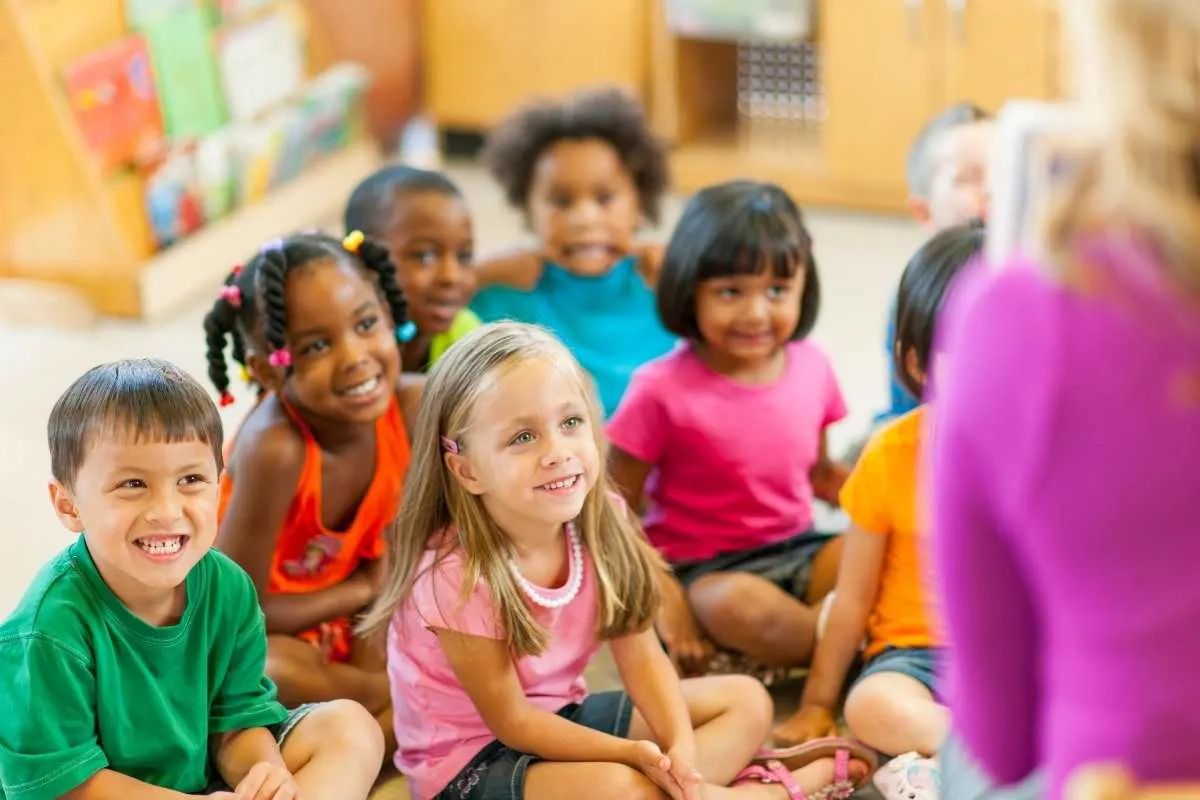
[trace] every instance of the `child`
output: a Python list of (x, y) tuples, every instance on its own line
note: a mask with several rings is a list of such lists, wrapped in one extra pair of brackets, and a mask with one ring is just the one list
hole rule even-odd
[[(910, 210), (913, 216), (930, 234), (977, 219), (987, 220), (989, 198), (988, 174), (993, 125), (990, 114), (971, 103), (958, 103), (944, 110), (927, 123), (911, 147), (906, 164)], [(889, 321), (885, 342), (889, 366), (890, 406), (879, 418), (883, 421), (907, 414), (918, 406), (920, 401), (906, 389), (891, 355), (894, 341), (894, 316)]]
[(812, 532), (814, 495), (833, 501), (846, 473), (826, 455), (825, 429), (847, 413), (831, 364), (821, 350), (806, 338), (818, 317), (820, 290), (810, 239), (798, 209), (782, 190), (770, 183), (737, 181), (703, 189), (688, 202), (666, 252), (659, 282), (658, 308), (665, 327), (687, 342), (638, 371), (608, 430), (614, 449), (612, 467), (615, 479), (633, 508), (649, 495), (646, 531), (651, 541), (672, 564), (676, 579), (667, 588), (660, 631), (668, 648), (686, 671), (700, 671), (711, 652), (705, 639), (769, 668), (806, 665), (811, 653), (818, 614), (814, 607), (833, 586), (841, 544), (837, 536)]
[[(588, 378), (563, 345), (541, 328), (505, 322), (476, 330), (455, 345), (433, 369), (414, 438), (414, 459), (405, 504), (390, 539), (393, 559), (382, 593), (364, 624), (366, 631), (388, 630), (388, 666), (396, 708), (397, 765), (410, 779), (416, 799), (649, 798), (753, 798), (845, 797), (870, 764), (861, 747), (835, 740), (790, 755), (786, 766), (775, 760), (744, 769), (766, 735), (773, 710), (763, 686), (740, 675), (706, 679), (682, 686), (650, 627), (656, 610), (661, 563), (645, 542), (627, 508), (607, 489), (598, 407)], [(608, 642), (627, 691), (589, 695), (581, 674), (603, 641)], [(739, 778), (756, 781), (731, 789), (721, 788)]]
[[(934, 426), (929, 447), (931, 534), (940, 616), (945, 622), (953, 741), (1003, 790), (957, 785), (948, 743), (942, 759), (946, 797), (1062, 798), (1070, 774), (1093, 761), (1125, 763), (1139, 784), (1175, 783), (1200, 780), (1200, 674), (1184, 666), (1200, 662), (1200, 638), (1195, 635), (1200, 586), (1190, 568), (1200, 560), (1200, 246), (1200, 111), (1196, 54), (1200, 52), (1200, 7), (1192, 0), (1091, 0), (1062, 5), (1077, 61), (1071, 70), (1080, 91), (1071, 108), (1080, 136), (1062, 151), (1069, 169), (1058, 171), (1044, 196), (1029, 198), (1042, 239), (1005, 262), (963, 276), (939, 325)], [(1176, 797), (1195, 796), (1182, 785)]]
[(479, 319), (465, 306), (475, 292), (474, 239), (470, 215), (458, 187), (439, 173), (403, 166), (391, 166), (378, 171), (359, 184), (349, 199), (345, 213), (346, 232), (357, 230), (388, 248), (397, 269), (397, 277), (409, 305), (411, 338), (401, 344), (402, 363), (411, 371), (424, 372), (457, 340), (480, 324)]
[(563, 102), (539, 102), (520, 109), (490, 136), (483, 156), (512, 204), (521, 210), (538, 243), (536, 252), (523, 252), (480, 265), (480, 291), (471, 306), (485, 322), (507, 318), (545, 325), (564, 341), (597, 383), (606, 416), (616, 408), (634, 368), (670, 350), (675, 339), (663, 329), (654, 311), (654, 291), (660, 259), (660, 248), (635, 243), (635, 234), (642, 221), (658, 222), (660, 201), (667, 185), (666, 151), (652, 134), (638, 101), (615, 89), (581, 93)]
[(111, 363), (92, 368), (68, 388), (51, 410), (48, 431), (53, 477), (49, 495), (60, 522), (79, 537), (42, 569), (0, 631), (0, 799), (49, 800), (56, 798), (166, 798), (189, 796), (323, 800), (366, 799), (377, 774), (383, 746), (376, 724), (360, 706), (343, 700), (285, 711), (264, 673), (265, 631), (253, 584), (242, 570), (212, 547), (216, 535), (222, 428), (216, 408), (197, 382), (170, 363), (147, 359)]
[[(905, 799), (922, 775), (934, 786), (938, 777), (934, 757), (948, 733), (948, 713), (938, 700), (935, 678), (940, 644), (930, 623), (924, 588), (928, 575), (925, 548), (918, 522), (917, 471), (926, 408), (922, 406), (876, 432), (841, 493), (842, 506), (851, 519), (835, 595), (824, 634), (819, 641), (798, 712), (775, 731), (775, 742), (791, 744), (826, 735), (837, 728), (835, 713), (845, 679), (866, 635), (866, 665), (846, 700), (845, 717), (852, 733), (871, 747), (891, 755), (904, 754), (880, 778), (901, 777), (901, 782), (879, 786), (888, 800)], [(982, 225), (951, 227), (931, 239), (910, 261), (901, 280), (897, 307), (895, 357), (907, 390), (921, 397), (929, 371), (931, 343), (938, 314), (954, 277), (979, 254), (985, 241)]]
[(406, 302), (387, 250), (356, 234), (341, 242), (321, 235), (301, 235), (271, 243), (232, 275), (207, 320), (209, 375), (225, 403), (230, 402), (224, 348), (230, 338), (234, 357), (268, 393), (239, 430), (221, 489), (220, 547), (251, 574), (265, 610), (268, 639), (267, 669), (286, 705), (345, 697), (363, 703), (390, 732), (389, 696), (382, 658), (353, 643), (350, 619), (375, 597), (383, 548), (381, 532), (396, 516), (410, 453), (404, 419), (413, 417), (420, 390), (400, 385), (401, 361), (397, 339), (406, 322)]

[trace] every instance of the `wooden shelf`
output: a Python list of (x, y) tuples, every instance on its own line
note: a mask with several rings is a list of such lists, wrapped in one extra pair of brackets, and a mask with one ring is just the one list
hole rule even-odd
[(230, 216), (209, 225), (143, 264), (136, 276), (139, 303), (136, 309), (101, 308), (104, 312), (148, 318), (159, 317), (176, 309), (187, 300), (211, 291), (228, 273), (232, 265), (247, 258), (267, 239), (340, 218), (345, 201), (357, 183), (381, 165), (381, 158), (373, 142), (364, 142), (327, 157), (314, 165), (298, 178), (276, 190), (262, 201), (236, 210)]

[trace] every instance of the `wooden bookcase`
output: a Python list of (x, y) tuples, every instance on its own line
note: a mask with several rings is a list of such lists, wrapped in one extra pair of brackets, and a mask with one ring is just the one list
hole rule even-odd
[[(44, 282), (81, 293), (99, 313), (130, 317), (145, 317), (170, 311), (190, 295), (217, 284), (234, 262), (245, 257), (263, 237), (331, 220), (356, 181), (379, 164), (375, 146), (363, 143), (328, 157), (257, 204), (241, 208), (160, 254), (154, 254), (143, 206), (142, 181), (129, 172), (105, 177), (86, 148), (58, 82), (63, 65), (125, 34), (123, 0), (0, 0), (0, 68), (9, 115), (0, 129), (0, 282), (10, 279)], [(314, 62), (314, 72), (326, 65)]]

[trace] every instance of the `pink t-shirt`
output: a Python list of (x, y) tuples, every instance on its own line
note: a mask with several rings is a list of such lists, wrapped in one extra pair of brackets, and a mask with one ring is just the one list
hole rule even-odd
[[(461, 552), (450, 553), (434, 570), (434, 550), (425, 552), (410, 599), (398, 610), (389, 629), (387, 662), (398, 747), (394, 764), (409, 779), (415, 800), (423, 800), (439, 793), (496, 736), (485, 724), (451, 668), (432, 627), (495, 639), (504, 638), (489, 588), (481, 581), (475, 586), (464, 606), (461, 600), (463, 562)], [(527, 698), (538, 707), (554, 713), (568, 704), (581, 702), (588, 694), (583, 672), (600, 645), (597, 635), (597, 596), (591, 556), (583, 549), (584, 575), (578, 595), (564, 607), (551, 610), (529, 603), (537, 621), (549, 631), (549, 644), (542, 655), (515, 660), (516, 669)], [(548, 599), (562, 594), (565, 588), (540, 590)], [(571, 559), (569, 544), (564, 536), (564, 544)]]
[(620, 406), (607, 427), (611, 444), (635, 458), (654, 465), (646, 490), (650, 503), (644, 523), (649, 540), (672, 562), (692, 562), (767, 545), (804, 533), (812, 524), (813, 491), (809, 475), (818, 458), (823, 429), (846, 416), (846, 406), (830, 362), (818, 345), (805, 340), (787, 344), (785, 373), (776, 381), (766, 385), (740, 384), (714, 372), (698, 358), (688, 343), (636, 370)]

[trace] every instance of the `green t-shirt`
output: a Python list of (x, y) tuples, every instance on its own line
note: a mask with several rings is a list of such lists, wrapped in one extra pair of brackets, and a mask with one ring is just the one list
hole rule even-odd
[(443, 333), (433, 336), (430, 345), (429, 361), (425, 369), (430, 369), (452, 345), (471, 331), (481, 326), (481, 322), (478, 316), (468, 309), (464, 309), (457, 313), (452, 321), (450, 329)]
[(264, 672), (267, 647), (264, 622), (251, 579), (230, 558), (211, 550), (186, 578), (187, 604), (181, 620), (173, 626), (154, 627), (132, 614), (101, 579), (82, 536), (42, 569), (12, 615), (0, 627), (0, 800), (50, 800), (68, 792), (106, 768), (153, 785), (186, 793), (201, 793), (215, 774), (209, 756), (210, 735), (279, 723), (287, 716)]

